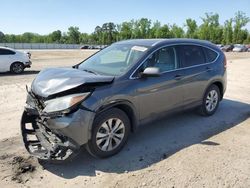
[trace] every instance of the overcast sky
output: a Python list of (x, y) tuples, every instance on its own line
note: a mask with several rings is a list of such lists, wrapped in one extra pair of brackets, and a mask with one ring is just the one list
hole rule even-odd
[[(163, 24), (167, 23), (171, 24), (175, 23), (180, 26), (183, 26), (186, 19), (191, 18), (195, 19), (200, 25), (201, 21), (200, 17), (204, 16), (204, 12), (212, 12), (220, 14), (220, 23), (224, 23), (225, 20), (231, 18), (239, 10), (245, 12), (250, 18), (250, 0), (209, 0), (205, 1), (199, 0), (175, 0), (173, 1), (163, 0), (84, 0), (6, 0), (0, 0), (0, 31), (7, 33), (20, 34), (26, 32), (32, 32), (42, 34), (47, 34), (58, 29), (65, 32), (69, 26), (78, 26), (81, 32), (91, 33), (97, 25), (101, 25), (106, 22), (110, 22), (119, 23), (133, 19), (138, 19), (144, 17), (148, 18), (154, 21), (158, 20)], [(250, 31), (250, 23), (246, 26)]]

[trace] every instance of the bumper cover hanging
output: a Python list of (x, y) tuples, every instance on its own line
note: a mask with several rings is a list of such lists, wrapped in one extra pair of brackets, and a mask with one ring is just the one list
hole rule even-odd
[(43, 160), (62, 161), (68, 160), (73, 158), (79, 152), (80, 146), (71, 139), (61, 135), (57, 134), (51, 130), (46, 126), (46, 121), (41, 120), (38, 115), (33, 115), (29, 113), (25, 110), (23, 113), (21, 121), (21, 131), (25, 147), (30, 154), (38, 158)]

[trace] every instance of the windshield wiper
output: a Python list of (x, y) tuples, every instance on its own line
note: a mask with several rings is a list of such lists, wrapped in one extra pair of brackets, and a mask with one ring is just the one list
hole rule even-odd
[(83, 69), (83, 71), (97, 75), (99, 75), (97, 73), (91, 70)]

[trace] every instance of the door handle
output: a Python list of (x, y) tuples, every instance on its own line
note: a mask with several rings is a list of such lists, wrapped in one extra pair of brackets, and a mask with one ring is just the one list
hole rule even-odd
[(182, 75), (178, 74), (174, 76), (175, 80), (179, 80), (182, 79)]

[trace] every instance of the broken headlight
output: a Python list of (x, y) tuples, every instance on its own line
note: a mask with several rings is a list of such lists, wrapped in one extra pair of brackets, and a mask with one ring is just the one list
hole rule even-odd
[(74, 107), (80, 103), (90, 95), (90, 93), (88, 92), (86, 93), (74, 94), (58, 98), (49, 100), (44, 102), (45, 106), (45, 107), (43, 110), (44, 113), (51, 113), (56, 112), (69, 113), (73, 107)]

